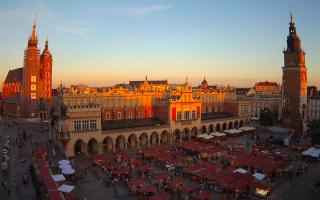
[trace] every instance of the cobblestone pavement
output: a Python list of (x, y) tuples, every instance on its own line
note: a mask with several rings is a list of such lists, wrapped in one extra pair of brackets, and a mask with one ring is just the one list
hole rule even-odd
[[(1, 185), (1, 200), (5, 200), (9, 199), (16, 200), (36, 200), (35, 190), (33, 185), (30, 180), (28, 184), (22, 184), (22, 177), (24, 173), (27, 173), (31, 181), (29, 171), (29, 167), (31, 162), (31, 138), (27, 139), (27, 143), (23, 146), (23, 150), (21, 155), (18, 150), (18, 146), (16, 142), (18, 130), (14, 128), (9, 128), (4, 125), (0, 125), (0, 135), (2, 139), (0, 145), (0, 149), (3, 150), (4, 139), (6, 135), (10, 135), (11, 142), (9, 155), (10, 155), (9, 165), (9, 169), (8, 173), (1, 173), (0, 177), (1, 183), (8, 182), (8, 187), (4, 188), (2, 184)], [(21, 162), (20, 157), (23, 154), (24, 156), (27, 162)], [(8, 189), (10, 190), (11, 195), (9, 195)], [(1, 161), (3, 156), (1, 153)]]
[[(46, 145), (47, 138), (44, 135), (33, 130), (27, 129), (27, 142), (22, 149), (26, 159), (26, 164), (20, 161), (18, 149), (16, 144), (14, 144), (18, 134), (18, 130), (13, 128), (9, 128), (6, 126), (0, 126), (0, 135), (2, 139), (7, 135), (11, 135), (10, 164), (10, 169), (7, 174), (3, 173), (0, 174), (0, 180), (2, 184), (4, 181), (8, 182), (11, 193), (10, 197), (8, 191), (1, 186), (0, 194), (1, 193), (0, 199), (3, 200), (15, 199), (20, 200), (35, 200), (36, 198), (34, 187), (30, 181), (29, 184), (25, 185), (21, 182), (22, 173), (28, 173), (28, 167), (30, 164), (32, 145), (36, 143)], [(320, 187), (317, 187), (315, 183), (320, 175), (320, 162), (309, 164), (308, 171), (290, 180), (281, 179), (276, 181), (274, 184), (274, 188), (268, 199), (273, 200), (316, 200), (320, 199)], [(126, 187), (120, 184), (116, 186), (108, 186), (101, 182), (99, 177), (104, 175), (99, 170), (91, 166), (86, 175), (83, 179), (74, 182), (75, 188), (74, 193), (76, 197), (81, 200), (85, 199), (90, 200), (101, 200), (108, 199), (112, 200), (127, 199), (125, 200), (137, 199), (137, 197), (131, 194)], [(246, 145), (249, 140), (250, 148), (255, 142), (246, 136), (239, 137), (228, 139), (230, 141), (241, 143)], [(57, 154), (55, 158), (50, 158), (49, 163), (52, 165), (53, 173), (55, 173), (55, 168), (57, 161), (63, 158), (63, 153), (56, 150)], [(91, 161), (86, 157), (80, 157), (75, 160), (75, 166), (91, 165)], [(266, 134), (262, 129), (258, 129), (258, 134), (263, 140)], [(213, 200), (219, 199), (219, 194), (214, 192)], [(184, 183), (190, 183), (189, 178), (183, 178)], [(4, 141), (1, 139), (0, 146), (2, 150)], [(129, 151), (129, 153), (133, 155), (136, 151)], [(14, 180), (16, 180), (18, 186), (14, 185)], [(49, 150), (54, 146), (50, 143)], [(0, 156), (2, 160), (2, 153)]]

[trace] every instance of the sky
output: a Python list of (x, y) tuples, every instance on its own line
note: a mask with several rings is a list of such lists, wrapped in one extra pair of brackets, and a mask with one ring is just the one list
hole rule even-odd
[(36, 14), (37, 31), (39, 40), (38, 47), (43, 50), (46, 38), (49, 38), (49, 47), (53, 57), (53, 83), (54, 87), (62, 83), (66, 85), (83, 83), (92, 86), (106, 86), (136, 80), (144, 80), (146, 75), (151, 80), (167, 79), (171, 82), (182, 83), (187, 79), (193, 85), (199, 85), (205, 76), (210, 85), (222, 84), (240, 87), (251, 87), (258, 81), (274, 81), (281, 83), (283, 60), (283, 49), (286, 45), (286, 38), (288, 34), (289, 12), (291, 8), (303, 48), (306, 53), (306, 63), (308, 70), (308, 85), (320, 86), (318, 77), (320, 64), (320, 13), (318, 9), (320, 5), (320, 1), (316, 0), (228, 0), (99, 0), (57, 0), (53, 1), (31, 0), (1, 1), (0, 14), (0, 90), (8, 70), (23, 66), (23, 56)]

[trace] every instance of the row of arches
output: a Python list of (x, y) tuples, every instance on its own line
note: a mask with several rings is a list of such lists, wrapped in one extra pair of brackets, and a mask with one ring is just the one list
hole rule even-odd
[(249, 120), (241, 120), (232, 122), (234, 121), (225, 122), (221, 124), (222, 123), (217, 123), (216, 125), (212, 124), (208, 125), (210, 126), (203, 125), (201, 128), (201, 132), (204, 133), (221, 132), (225, 130), (232, 129), (234, 128), (237, 129), (241, 127), (246, 126), (249, 124)]
[(216, 131), (221, 132), (224, 130), (235, 128), (239, 128), (249, 124), (249, 120), (239, 120), (235, 121), (232, 121), (221, 123), (205, 125), (198, 129), (197, 127), (189, 128), (185, 128), (182, 130), (178, 129), (174, 130), (171, 135), (166, 129), (159, 134), (156, 130), (150, 134), (145, 133), (137, 134), (133, 133), (128, 136), (127, 137), (121, 134), (116, 137), (106, 136), (103, 140), (99, 142), (94, 138), (91, 138), (86, 144), (83, 140), (79, 139), (74, 143), (74, 151), (75, 155), (84, 154), (96, 154), (110, 152), (120, 150), (129, 149), (127, 148), (133, 149), (155, 145), (159, 145), (171, 143), (180, 142), (184, 140), (190, 140), (196, 137), (199, 132), (204, 133), (210, 133)]
[(135, 135), (137, 134), (131, 134), (127, 139), (124, 135), (120, 135), (114, 139), (110, 136), (106, 136), (100, 144), (99, 143), (95, 138), (91, 138), (88, 142), (87, 145), (83, 140), (79, 139), (77, 140), (74, 145), (74, 151), (75, 155), (84, 154), (99, 154), (99, 148), (102, 148), (102, 152), (104, 153), (113, 151), (118, 150), (123, 150), (129, 148), (130, 148), (134, 149), (140, 147), (146, 147), (151, 145), (155, 145), (166, 144), (170, 142), (169, 138), (169, 134), (168, 131), (164, 131), (159, 134), (159, 133), (155, 131), (149, 137), (147, 133), (143, 133), (139, 136)]

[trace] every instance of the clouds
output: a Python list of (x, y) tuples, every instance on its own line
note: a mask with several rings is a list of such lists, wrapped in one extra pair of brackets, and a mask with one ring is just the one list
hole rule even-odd
[(85, 31), (72, 28), (68, 27), (60, 26), (55, 26), (55, 29), (65, 32), (77, 35), (87, 35), (89, 31)]
[(172, 8), (172, 6), (162, 5), (145, 5), (147, 6), (133, 7), (126, 7), (116, 8), (112, 9), (112, 12), (119, 13), (129, 14), (138, 15), (148, 14), (153, 13), (166, 11)]

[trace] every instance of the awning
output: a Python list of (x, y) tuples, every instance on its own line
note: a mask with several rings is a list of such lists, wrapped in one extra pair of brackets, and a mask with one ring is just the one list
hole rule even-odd
[(52, 177), (55, 182), (64, 181), (66, 180), (64, 176), (65, 175), (59, 174), (55, 175), (52, 175)]
[(75, 172), (75, 170), (71, 168), (66, 168), (68, 169), (63, 169), (62, 172), (62, 174), (69, 175), (76, 173)]
[(66, 193), (69, 193), (76, 187), (74, 186), (64, 184), (62, 185), (58, 188), (58, 191)]
[(243, 174), (247, 173), (247, 170), (240, 168), (237, 169), (232, 172), (238, 172)]
[(58, 161), (58, 164), (61, 165), (66, 164), (70, 164), (70, 161), (68, 160), (62, 160)]
[(257, 180), (261, 180), (265, 178), (265, 175), (260, 173), (254, 173), (253, 175)]

